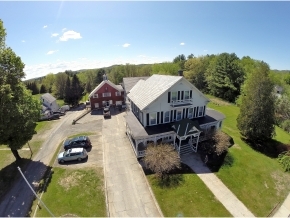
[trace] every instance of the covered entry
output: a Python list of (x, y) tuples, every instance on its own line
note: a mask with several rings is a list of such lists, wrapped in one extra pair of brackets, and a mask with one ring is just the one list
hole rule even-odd
[(180, 155), (192, 152), (197, 152), (197, 150), (199, 139), (200, 134), (202, 131), (197, 121), (193, 121), (187, 118), (176, 122), (171, 125), (173, 129), (176, 134), (176, 138), (174, 142), (174, 145), (176, 149)]

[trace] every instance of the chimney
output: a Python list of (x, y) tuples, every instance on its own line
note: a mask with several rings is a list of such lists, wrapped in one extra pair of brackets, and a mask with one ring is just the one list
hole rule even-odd
[(183, 76), (183, 70), (179, 70), (178, 72), (178, 76)]

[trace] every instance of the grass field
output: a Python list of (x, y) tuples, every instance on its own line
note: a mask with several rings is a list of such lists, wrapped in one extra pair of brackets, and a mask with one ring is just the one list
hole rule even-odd
[[(255, 216), (267, 216), (270, 212), (278, 203), (283, 201), (290, 191), (290, 174), (283, 171), (276, 159), (267, 156), (254, 150), (241, 139), (240, 134), (236, 126), (237, 124), (236, 119), (239, 113), (239, 108), (234, 105), (218, 104), (210, 102), (207, 106), (225, 114), (226, 118), (223, 124), (222, 130), (234, 138), (235, 145), (229, 149), (229, 154), (233, 160), (232, 166), (222, 166), (216, 174), (223, 182), (248, 208)], [(280, 128), (277, 127), (275, 140), (285, 143), (289, 143), (290, 139), (290, 135), (285, 132)]]
[(159, 185), (155, 177), (152, 175), (146, 176), (149, 182), (160, 207), (165, 217), (230, 217), (231, 215), (219, 201), (215, 197), (212, 193), (205, 185), (199, 177), (196, 174), (193, 173), (189, 174), (179, 174), (175, 175), (180, 182), (178, 185), (171, 187), (163, 187)]
[[(89, 217), (106, 217), (106, 212), (105, 197), (103, 187), (103, 169), (94, 167), (80, 170), (58, 168), (54, 168), (51, 180), (47, 189), (45, 193), (42, 198), (42, 200), (50, 210), (54, 216), (58, 217), (66, 215), (68, 216)], [(43, 206), (42, 208), (37, 211), (36, 217), (49, 217), (50, 215)]]

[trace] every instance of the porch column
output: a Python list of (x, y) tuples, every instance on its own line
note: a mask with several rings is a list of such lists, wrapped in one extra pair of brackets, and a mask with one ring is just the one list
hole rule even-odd
[(196, 143), (196, 148), (195, 152), (197, 152), (198, 144), (199, 140), (200, 132), (199, 132)]

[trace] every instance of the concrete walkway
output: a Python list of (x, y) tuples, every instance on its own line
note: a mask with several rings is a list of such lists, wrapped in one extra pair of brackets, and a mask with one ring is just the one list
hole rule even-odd
[(109, 213), (108, 216), (113, 217), (161, 217), (162, 213), (157, 203), (141, 167), (139, 164), (130, 144), (125, 131), (124, 112), (117, 115), (112, 115), (111, 119), (104, 119), (102, 131), (104, 151), (104, 169), (106, 185), (107, 197)]
[(290, 192), (287, 197), (281, 206), (273, 216), (274, 217), (290, 217)]
[(254, 216), (244, 205), (220, 180), (217, 176), (208, 169), (205, 165), (200, 158), (198, 154), (194, 153), (190, 153), (192, 154), (182, 155), (181, 157), (181, 161), (190, 167), (199, 177), (211, 191), (215, 196), (224, 206), (234, 217), (254, 217)]

